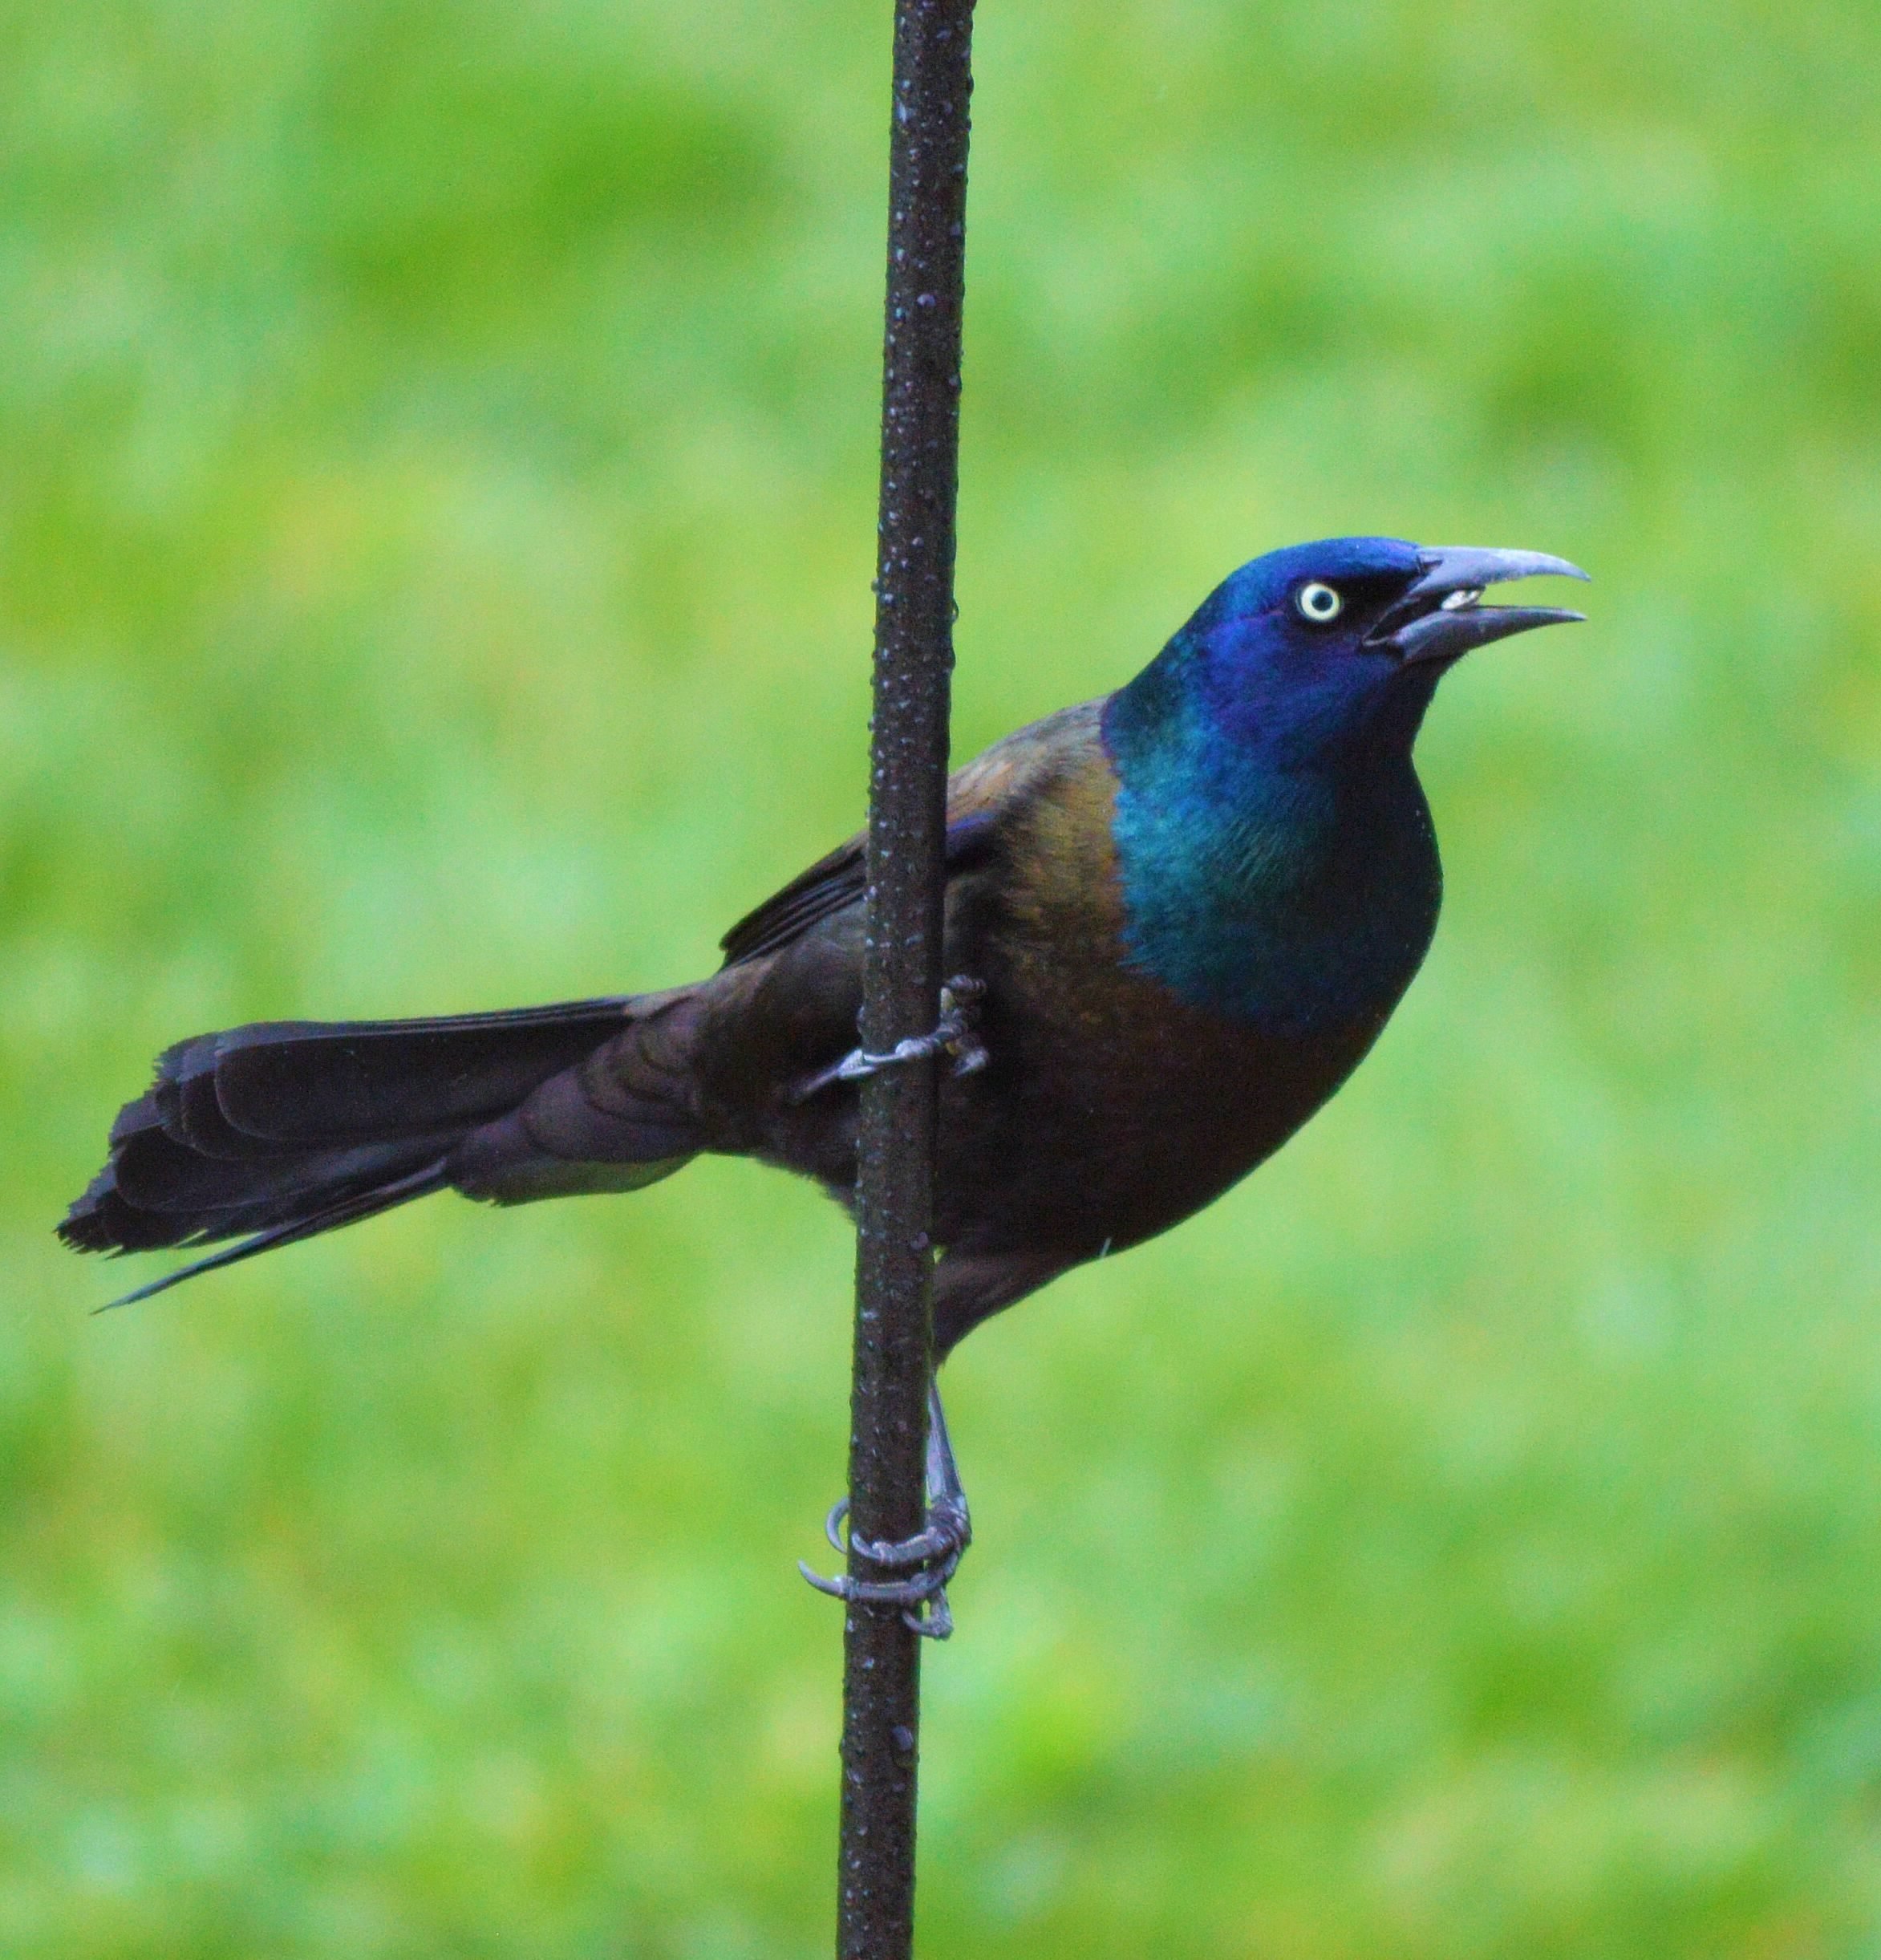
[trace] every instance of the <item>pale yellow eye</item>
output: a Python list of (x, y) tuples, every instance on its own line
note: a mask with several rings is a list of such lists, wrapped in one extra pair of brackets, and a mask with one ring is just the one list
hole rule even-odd
[(1297, 593), (1295, 602), (1298, 611), (1304, 619), (1315, 624), (1325, 624), (1336, 618), (1344, 609), (1343, 596), (1335, 589), (1324, 582), (1314, 582), (1303, 586)]

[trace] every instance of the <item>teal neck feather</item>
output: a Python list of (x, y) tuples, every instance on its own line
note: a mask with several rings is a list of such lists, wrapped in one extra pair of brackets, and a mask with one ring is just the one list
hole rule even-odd
[(1251, 716), (1225, 712), (1206, 683), (1202, 650), (1180, 634), (1154, 663), (1108, 704), (1104, 736), (1120, 781), (1113, 832), (1125, 911), (1125, 939), (1132, 960), (1190, 1004), (1247, 1022), (1274, 1036), (1334, 1035), (1382, 1022), (1416, 973), (1435, 930), (1441, 873), (1428, 809), (1411, 763), (1409, 729), (1358, 744), (1324, 745), (1271, 715), (1272, 702), (1251, 704)]

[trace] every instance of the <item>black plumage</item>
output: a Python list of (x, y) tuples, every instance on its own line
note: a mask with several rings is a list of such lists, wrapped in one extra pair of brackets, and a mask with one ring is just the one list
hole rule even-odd
[[(1433, 834), (1409, 757), (1437, 676), (1469, 647), (1574, 614), (1476, 603), (1494, 580), (1574, 568), (1528, 554), (1425, 551), (1392, 539), (1345, 539), (1271, 554), (1234, 574), (1129, 688), (1021, 730), (955, 773), (950, 786), (944, 947), (986, 1065), (943, 1082), (936, 1203), (936, 1341), (943, 1353), (976, 1322), (1081, 1261), (1141, 1242), (1204, 1205), (1279, 1146), (1335, 1090), (1371, 1045), (1417, 968), (1434, 927), (1440, 884)], [(860, 993), (862, 862), (853, 839), (732, 927), (716, 975), (667, 992), (405, 1023), (263, 1023), (178, 1043), (111, 1129), (109, 1161), (59, 1229), (80, 1250), (124, 1252), (231, 1244), (129, 1297), (447, 1188), (498, 1203), (643, 1187), (705, 1150), (748, 1154), (812, 1177), (845, 1202), (853, 1183), (857, 1095), (833, 1066), (853, 1049)]]

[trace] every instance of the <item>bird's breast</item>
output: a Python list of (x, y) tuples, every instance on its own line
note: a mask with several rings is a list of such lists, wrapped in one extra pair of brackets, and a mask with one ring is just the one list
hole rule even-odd
[(1441, 869), (1426, 803), (1409, 767), (1355, 785), (1305, 777), (1151, 781), (1119, 786), (1113, 830), (1126, 958), (1190, 1005), (1228, 1017), (1279, 1038), (1335, 1035), (1341, 1027), (1378, 1022), (1402, 995), (1429, 947), (1441, 899)]

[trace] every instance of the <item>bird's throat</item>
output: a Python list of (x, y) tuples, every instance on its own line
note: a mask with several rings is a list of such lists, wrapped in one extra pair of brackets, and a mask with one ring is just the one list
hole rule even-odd
[(1258, 745), (1226, 742), (1201, 716), (1182, 712), (1134, 717), (1117, 696), (1104, 732), (1119, 783), (1113, 829), (1129, 957), (1188, 1004), (1239, 1020), (1275, 1037), (1321, 1035), (1382, 1021), (1414, 976), (1435, 930), (1441, 874), (1429, 814), (1408, 753), (1344, 757), (1318, 766), (1281, 766)]

